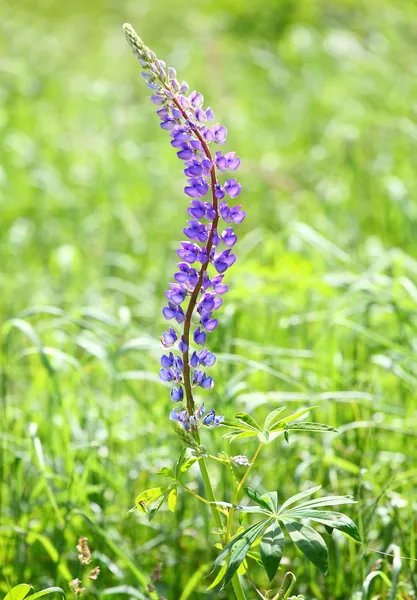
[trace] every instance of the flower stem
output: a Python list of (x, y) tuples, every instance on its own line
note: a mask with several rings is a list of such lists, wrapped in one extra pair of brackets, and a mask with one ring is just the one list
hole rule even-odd
[[(216, 168), (208, 145), (203, 137), (196, 127), (191, 130), (200, 142), (207, 158), (211, 163), (210, 175), (211, 181), (211, 189), (213, 208), (216, 214), (211, 225), (206, 245), (207, 257), (207, 262), (201, 266), (198, 275), (198, 280), (191, 294), (185, 317), (183, 334), (185, 343), (188, 349), (183, 353), (184, 375), (184, 386), (186, 395), (187, 409), (190, 416), (194, 413), (194, 402), (191, 384), (191, 374), (189, 362), (189, 351), (191, 320), (203, 282), (204, 273), (206, 272), (210, 261), (210, 253), (213, 246), (213, 237), (219, 221), (218, 200), (216, 196), (215, 186), (217, 182)], [(187, 121), (189, 120), (189, 115), (175, 96), (171, 99)]]

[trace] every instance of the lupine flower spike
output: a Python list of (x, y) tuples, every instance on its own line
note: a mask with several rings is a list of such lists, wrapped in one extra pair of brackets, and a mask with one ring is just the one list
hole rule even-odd
[(241, 223), (247, 214), (234, 201), (242, 191), (236, 177), (218, 179), (218, 172), (234, 172), (240, 167), (240, 158), (233, 152), (212, 151), (212, 145), (222, 145), (226, 143), (227, 129), (218, 123), (210, 124), (215, 117), (211, 107), (204, 108), (203, 95), (195, 90), (190, 93), (186, 82), (179, 83), (175, 70), (157, 57), (142, 41), (131, 26), (126, 24), (124, 30), (128, 41), (142, 67), (142, 75), (152, 93), (151, 101), (155, 105), (161, 128), (169, 134), (171, 145), (183, 163), (186, 180), (184, 191), (190, 200), (187, 210), (188, 220), (183, 232), (187, 239), (181, 242), (177, 252), (180, 262), (166, 293), (167, 305), (161, 310), (164, 318), (181, 326), (180, 334), (172, 325), (161, 336), (162, 346), (170, 351), (161, 356), (160, 380), (174, 384), (169, 396), (173, 403), (184, 403), (170, 411), (170, 419), (178, 422), (186, 431), (205, 426), (219, 426), (224, 419), (212, 409), (206, 413), (203, 406), (194, 406), (193, 387), (200, 387), (209, 391), (214, 385), (213, 378), (204, 371), (215, 364), (216, 356), (206, 348), (207, 336), (218, 327), (216, 312), (223, 304), (223, 296), (229, 289), (223, 281), (227, 270), (235, 263), (236, 257), (232, 249), (238, 239), (231, 225)]

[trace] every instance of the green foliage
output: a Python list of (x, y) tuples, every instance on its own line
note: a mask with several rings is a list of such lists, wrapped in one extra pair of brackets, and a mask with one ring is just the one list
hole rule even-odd
[(317, 507), (356, 503), (351, 497), (331, 496), (322, 497), (301, 503), (299, 501), (317, 492), (321, 487), (315, 487), (297, 494), (286, 501), (279, 508), (277, 492), (262, 494), (250, 487), (245, 487), (245, 491), (248, 497), (257, 504), (259, 508), (240, 506), (234, 507), (245, 512), (265, 513), (263, 520), (240, 533), (226, 545), (213, 564), (212, 571), (221, 564), (224, 558), (230, 554), (227, 568), (225, 572), (223, 586), (227, 585), (245, 558), (250, 548), (257, 538), (261, 536), (260, 553), (262, 562), (271, 582), (279, 567), (284, 551), (284, 539), (283, 526), (288, 533), (293, 542), (304, 555), (309, 560), (323, 573), (327, 573), (329, 559), (327, 546), (321, 535), (308, 525), (309, 521), (314, 521), (325, 526), (328, 531), (336, 529), (346, 534), (357, 542), (362, 542), (357, 526), (346, 514), (330, 511), (316, 510)]
[[(212, 335), (213, 349), (218, 355), (212, 399), (230, 421), (238, 411), (252, 415), (262, 430), (267, 413), (287, 405), (287, 415), (316, 406), (306, 419), (333, 426), (339, 433), (310, 433), (288, 429), (271, 434), (259, 464), (264, 490), (278, 490), (280, 499), (296, 494), (303, 486), (322, 485), (325, 494), (356, 494), (351, 516), (357, 524), (365, 545), (351, 544), (338, 532), (326, 538), (330, 557), (327, 577), (307, 562), (294, 544), (285, 543), (285, 556), (305, 598), (352, 600), (367, 580), (367, 596), (416, 596), (412, 561), (404, 560), (395, 584), (393, 557), (374, 554), (367, 547), (393, 554), (392, 543), (400, 547), (400, 556), (415, 558), (417, 468), (416, 425), (417, 184), (415, 166), (417, 80), (415, 76), (416, 4), (413, 0), (222, 1), (65, 2), (0, 1), (0, 132), (1, 282), (0, 421), (0, 598), (21, 581), (31, 582), (37, 590), (56, 585), (67, 591), (77, 564), (75, 545), (78, 535), (89, 535), (101, 568), (100, 579), (89, 587), (90, 598), (146, 596), (148, 583), (169, 600), (177, 600), (201, 565), (211, 564), (217, 554), (210, 512), (179, 487), (175, 516), (164, 501), (154, 521), (138, 511), (127, 513), (141, 491), (174, 483), (155, 474), (164, 465), (173, 471), (182, 446), (167, 422), (170, 402), (157, 374), (163, 293), (175, 267), (175, 251), (186, 218), (182, 170), (150, 106), (136, 64), (120, 32), (125, 20), (137, 24), (146, 42), (177, 67), (178, 74), (203, 93), (219, 121), (229, 127), (230, 147), (242, 157), (242, 201), (248, 213), (236, 249), (238, 255), (219, 328)], [(216, 431), (205, 432), (201, 442), (214, 455), (232, 448), (251, 459), (257, 440), (252, 434), (231, 445)], [(211, 463), (210, 476), (220, 497), (230, 501), (230, 484), (222, 464)], [(213, 581), (200, 578), (189, 597), (226, 600), (232, 589), (204, 591)], [(269, 587), (268, 576), (248, 552), (251, 575), (263, 590)], [(204, 494), (197, 468), (185, 474), (196, 493)], [(161, 580), (150, 577), (161, 562)], [(241, 523), (263, 516), (247, 514)]]
[(290, 431), (319, 432), (323, 433), (330, 432), (337, 433), (337, 430), (328, 425), (312, 422), (306, 422), (294, 423), (292, 422), (308, 413), (310, 408), (301, 410), (287, 417), (278, 420), (277, 417), (286, 407), (281, 407), (272, 411), (265, 419), (262, 430), (250, 414), (243, 413), (238, 413), (235, 417), (238, 422), (237, 424), (227, 421), (221, 424), (230, 430), (223, 437), (230, 440), (230, 442), (244, 439), (254, 437), (258, 438), (260, 442), (267, 443), (276, 438), (280, 433), (284, 433), (285, 438), (288, 444)]
[(26, 595), (33, 589), (31, 585), (25, 584), (18, 584), (9, 591), (4, 598), (4, 600), (36, 600), (45, 596), (52, 594), (59, 594), (65, 599), (66, 597), (64, 592), (61, 588), (57, 587), (51, 587), (32, 594), (30, 596)]

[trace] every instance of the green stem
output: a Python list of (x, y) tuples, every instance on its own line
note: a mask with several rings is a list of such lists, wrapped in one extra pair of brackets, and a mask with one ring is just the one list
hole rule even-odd
[[(235, 490), (232, 499), (232, 505), (236, 504), (239, 498), (240, 493), (253, 465), (256, 460), (263, 445), (263, 442), (260, 442), (241, 480)], [(226, 544), (228, 542), (231, 534), (231, 530), (235, 509), (233, 505), (229, 512), (227, 523), (227, 527), (225, 539)]]
[[(201, 457), (199, 461), (199, 465), (207, 496), (210, 503), (216, 502), (214, 492), (211, 484), (204, 457)], [(223, 525), (221, 517), (219, 512), (214, 504), (210, 504), (211, 511), (216, 525), (220, 532), (222, 531)]]
[[(198, 461), (207, 496), (210, 502), (216, 502), (215, 497), (213, 489), (211, 484), (204, 457), (203, 457)], [(246, 597), (240, 582), (237, 572), (232, 579), (232, 584), (237, 600), (246, 600)], [(218, 528), (221, 535), (223, 529), (223, 525), (221, 517), (214, 504), (210, 504), (213, 517)]]
[[(178, 481), (178, 483), (181, 487), (192, 495), (197, 499), (202, 502), (212, 507), (212, 505), (210, 501), (205, 498), (204, 498), (182, 483), (182, 482)], [(217, 510), (226, 515), (227, 515), (227, 512), (219, 507), (217, 507)]]

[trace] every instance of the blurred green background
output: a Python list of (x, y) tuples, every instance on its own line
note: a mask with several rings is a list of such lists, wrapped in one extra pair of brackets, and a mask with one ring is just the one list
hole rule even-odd
[[(285, 404), (292, 410), (313, 404), (312, 419), (338, 427), (339, 436), (292, 437), (289, 444), (270, 444), (252, 481), (266, 490), (278, 490), (281, 500), (312, 484), (321, 483), (325, 493), (354, 494), (359, 502), (350, 514), (360, 526), (365, 544), (357, 546), (342, 535), (327, 537), (332, 554), (328, 577), (321, 576), (288, 544), (275, 589), (288, 568), (297, 575), (297, 591), (310, 599), (416, 598), (417, 588), (416, 557), (417, 209), (416, 198), (417, 83), (417, 6), (413, 0), (224, 0), (82, 1), (3, 0), (0, 7), (0, 203), (1, 213), (0, 312), (2, 319), (0, 445), (0, 593), (22, 580), (36, 586), (63, 585), (80, 573), (75, 548), (78, 535), (86, 535), (102, 573), (89, 587), (90, 598), (147, 598), (146, 586), (161, 564), (162, 578), (154, 582), (160, 595), (171, 600), (233, 598), (231, 591), (205, 591), (211, 580), (203, 578), (216, 553), (209, 515), (182, 494), (174, 517), (164, 509), (152, 522), (129, 511), (138, 492), (163, 483), (155, 471), (170, 465), (181, 450), (168, 424), (169, 397), (157, 378), (163, 293), (176, 265), (175, 252), (186, 216), (182, 169), (153, 112), (138, 64), (125, 41), (121, 23), (130, 21), (147, 44), (199, 92), (229, 131), (227, 148), (241, 155), (242, 202), (249, 216), (239, 230), (238, 261), (228, 276), (230, 287), (218, 330), (210, 339), (219, 359), (213, 373), (216, 383), (209, 402), (230, 417), (243, 408), (262, 418), (270, 409)], [(215, 451), (251, 455), (252, 444), (225, 445), (221, 429), (205, 432), (203, 442)], [(222, 499), (229, 501), (228, 474), (210, 464), (211, 476)], [(251, 563), (251, 573), (261, 589), (269, 587), (261, 568)], [(396, 562), (367, 548), (398, 553), (405, 558)], [(190, 484), (204, 494), (197, 471), (190, 473)], [(369, 593), (370, 572), (380, 569), (387, 577), (374, 579)]]

